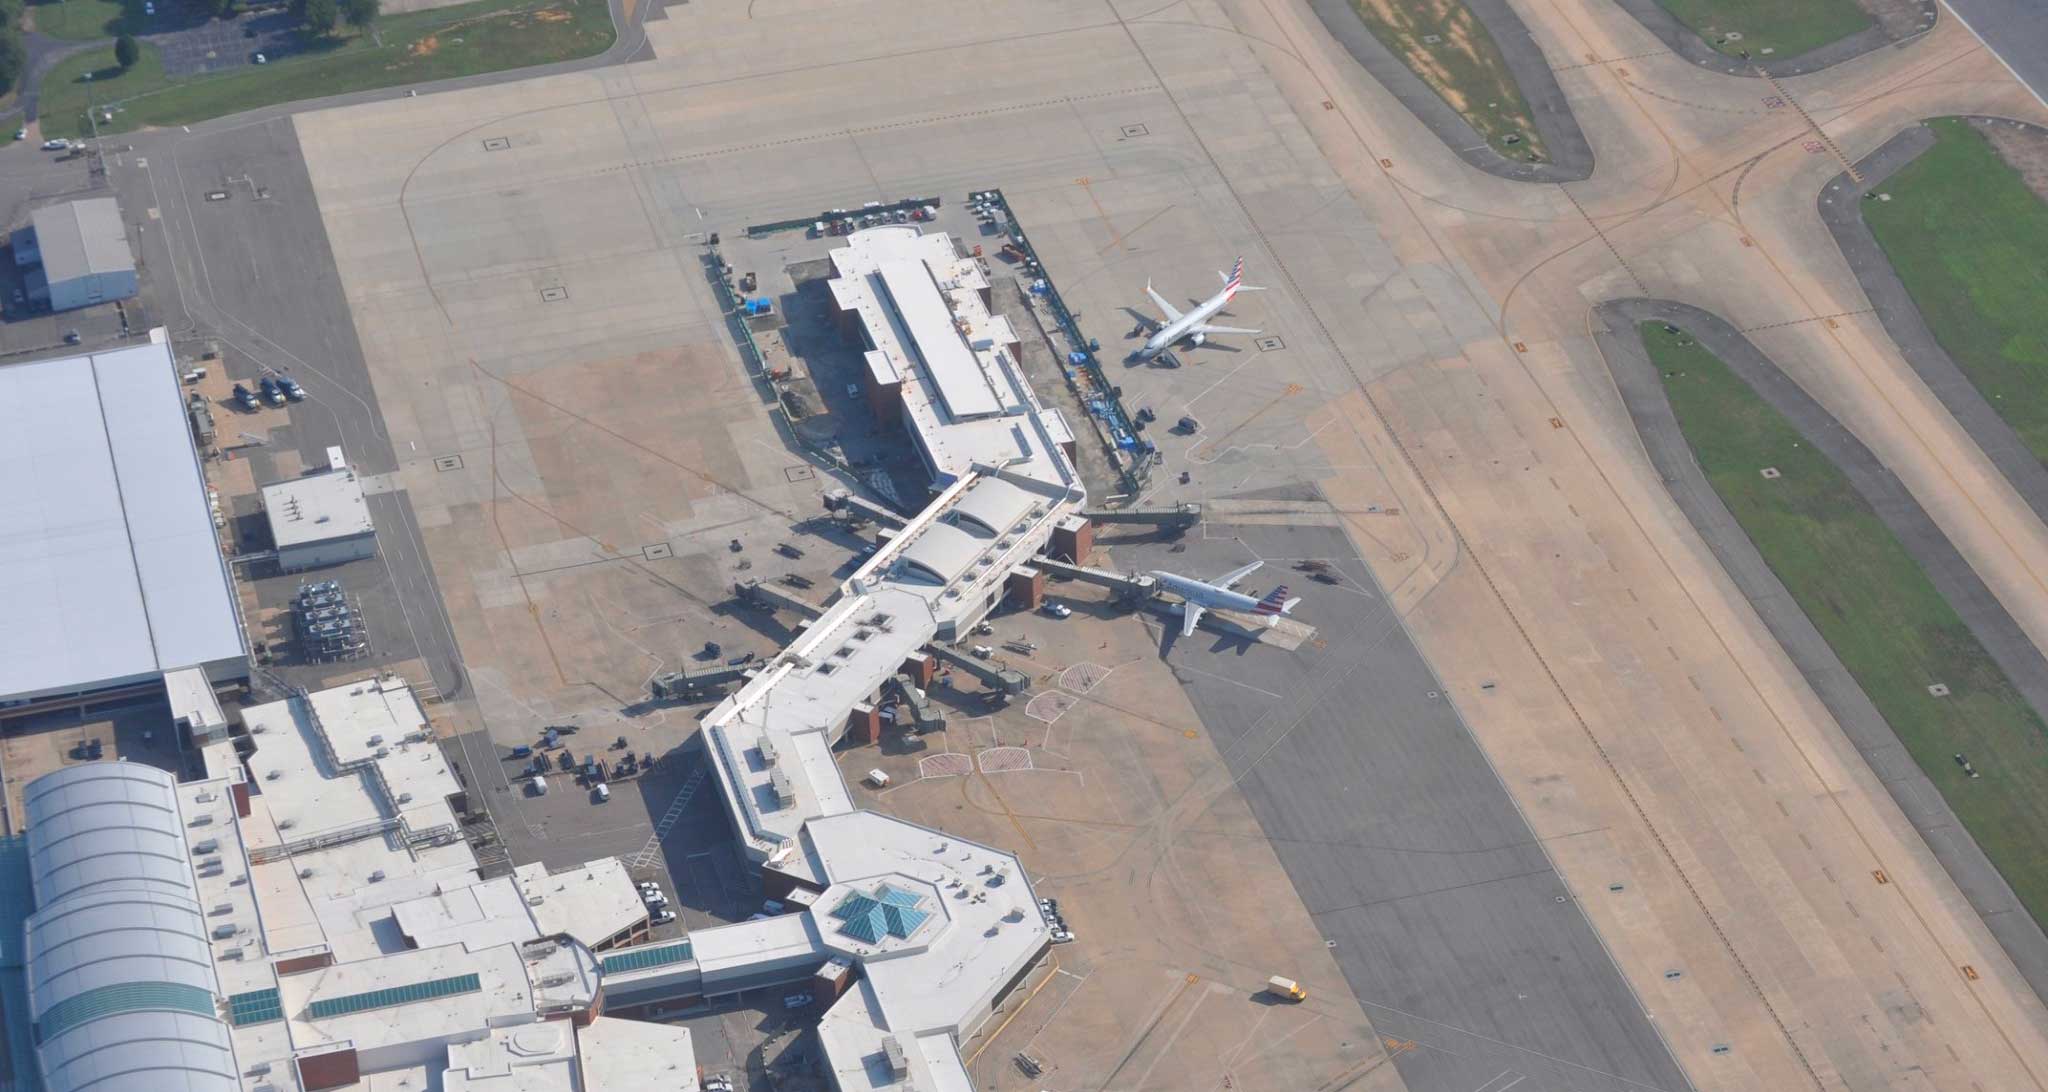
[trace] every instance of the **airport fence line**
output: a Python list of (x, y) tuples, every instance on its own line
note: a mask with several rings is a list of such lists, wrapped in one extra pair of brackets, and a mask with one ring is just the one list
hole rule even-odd
[(906, 213), (922, 208), (939, 208), (942, 199), (935, 196), (927, 198), (909, 198), (890, 203), (869, 203), (856, 210), (840, 209), (822, 211), (816, 216), (745, 227), (745, 234), (750, 238), (758, 238), (788, 230), (807, 230), (820, 224), (830, 225), (848, 221), (858, 226), (873, 226), (861, 221), (879, 217), (893, 217), (898, 211)]

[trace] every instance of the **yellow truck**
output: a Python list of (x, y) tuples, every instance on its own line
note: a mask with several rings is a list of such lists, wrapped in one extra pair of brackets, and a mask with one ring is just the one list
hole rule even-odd
[(1300, 1002), (1306, 999), (1308, 993), (1294, 980), (1279, 976), (1273, 976), (1267, 981), (1266, 992), (1273, 997), (1290, 1002)]

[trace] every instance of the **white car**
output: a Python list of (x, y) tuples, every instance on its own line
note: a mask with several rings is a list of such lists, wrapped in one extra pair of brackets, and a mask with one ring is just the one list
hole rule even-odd
[(42, 149), (47, 151), (60, 150), (68, 150), (71, 146), (71, 141), (67, 138), (52, 138), (43, 142)]
[(640, 881), (637, 885), (638, 889), (644, 892), (658, 892), (660, 889), (659, 884), (653, 881)]
[(1055, 944), (1059, 944), (1070, 943), (1075, 939), (1074, 934), (1069, 931), (1063, 930), (1059, 930), (1051, 933), (1051, 941)]
[(1041, 609), (1047, 614), (1053, 617), (1062, 619), (1070, 617), (1073, 612), (1071, 608), (1059, 602), (1048, 600)]
[(253, 63), (257, 65), (263, 65), (267, 64), (267, 58), (265, 54), (261, 52), (256, 52), (253, 56)]
[(651, 916), (650, 923), (654, 925), (661, 925), (671, 923), (676, 919), (676, 915), (672, 910), (662, 909)]
[(643, 903), (650, 909), (658, 909), (666, 906), (668, 901), (667, 897), (659, 892), (642, 892)]

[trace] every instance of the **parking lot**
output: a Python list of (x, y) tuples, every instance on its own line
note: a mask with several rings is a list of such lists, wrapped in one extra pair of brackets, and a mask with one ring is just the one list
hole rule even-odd
[(231, 19), (217, 19), (180, 0), (159, 0), (154, 17), (145, 17), (150, 30), (141, 36), (161, 53), (166, 76), (189, 76), (251, 65), (257, 52), (270, 61), (305, 48), (305, 41), (291, 12), (282, 6), (241, 12)]

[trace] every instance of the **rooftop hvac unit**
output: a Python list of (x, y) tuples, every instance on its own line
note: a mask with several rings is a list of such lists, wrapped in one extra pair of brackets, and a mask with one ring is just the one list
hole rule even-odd
[(260, 722), (249, 726), (250, 734), (262, 734), (268, 731), (268, 726)]
[(216, 794), (209, 790), (197, 793), (194, 798), (195, 802), (200, 803), (209, 803), (214, 802), (217, 798)]
[(525, 954), (528, 958), (537, 960), (552, 955), (559, 946), (552, 942), (542, 942), (531, 945), (525, 949)]
[(411, 792), (400, 792), (395, 801), (400, 804), (410, 803), (413, 798)]
[(260, 1061), (253, 1064), (245, 1071), (245, 1075), (252, 1076), (259, 1076), (268, 1073), (272, 1067), (269, 1061)]
[(381, 869), (371, 871), (366, 880), (371, 883), (375, 883), (383, 881), (386, 877), (385, 871)]
[(778, 753), (771, 739), (764, 736), (757, 746), (765, 765), (772, 767), (778, 763)]
[(277, 829), (284, 830), (290, 829), (296, 826), (296, 819), (290, 818), (286, 818), (276, 821)]
[(211, 912), (216, 915), (231, 913), (234, 907), (232, 902), (222, 902), (214, 905)]
[(224, 923), (212, 929), (212, 936), (216, 939), (226, 939), (231, 938), (239, 933), (240, 927), (233, 923)]
[(377, 746), (383, 742), (383, 738), (381, 734), (372, 734), (367, 741), (368, 745), (373, 746)]
[(388, 748), (378, 747), (375, 752), (375, 758), (382, 759), (388, 757), (389, 753)]
[(281, 779), (282, 775), (282, 770), (273, 768), (265, 773), (265, 781), (276, 781)]
[(893, 1035), (883, 1037), (882, 1045), (892, 1074), (899, 1079), (906, 1076), (908, 1071), (906, 1055), (897, 1037)]
[(213, 816), (209, 813), (202, 813), (192, 819), (189, 825), (194, 827), (209, 825), (213, 822)]
[(243, 960), (246, 955), (244, 947), (237, 946), (223, 951), (220, 955), (221, 959)]
[(192, 850), (195, 855), (211, 854), (217, 852), (219, 847), (218, 840), (209, 838), (193, 844)]
[(298, 874), (300, 879), (311, 879), (315, 874), (315, 870), (310, 867), (305, 867), (300, 870)]
[(780, 805), (787, 806), (795, 803), (795, 796), (793, 784), (785, 771), (778, 769), (771, 774), (771, 784), (775, 792)]
[(572, 981), (577, 977), (573, 972), (559, 972), (547, 976), (541, 979), (538, 984), (542, 989), (560, 986)]

